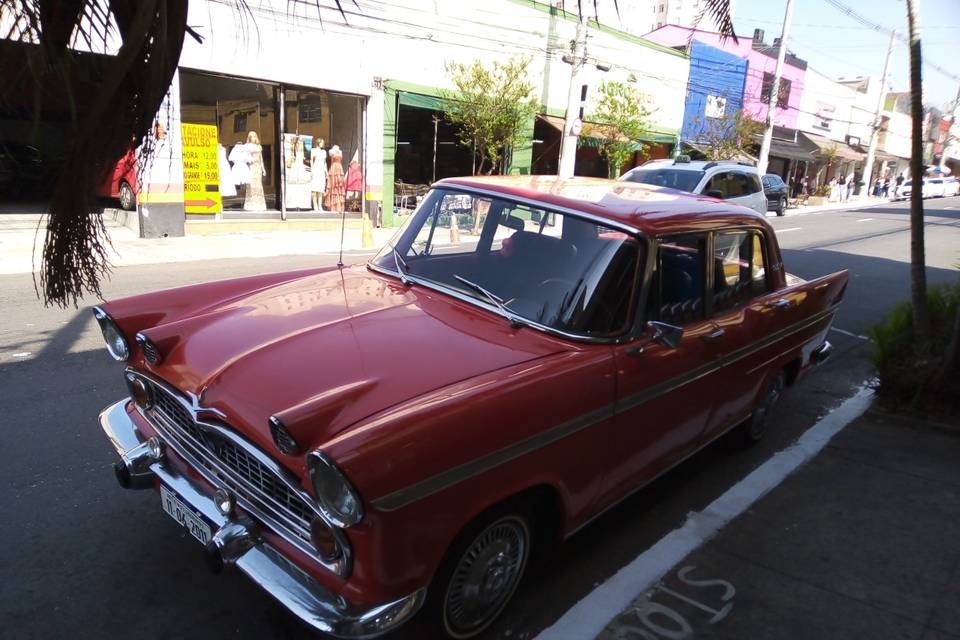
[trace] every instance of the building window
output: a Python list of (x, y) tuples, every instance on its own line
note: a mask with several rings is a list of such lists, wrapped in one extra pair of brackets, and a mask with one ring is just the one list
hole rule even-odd
[(815, 117), (813, 126), (820, 129), (829, 130), (831, 126), (834, 115), (835, 108), (833, 105), (823, 102), (817, 101), (816, 108)]
[[(791, 81), (781, 77), (779, 87), (777, 103), (778, 107), (784, 109), (788, 108), (791, 85)], [(766, 104), (769, 103), (771, 91), (773, 83), (773, 74), (764, 71), (761, 95), (761, 101)]]
[(708, 95), (705, 110), (705, 116), (708, 118), (722, 118), (724, 115), (727, 102), (726, 98), (712, 95)]

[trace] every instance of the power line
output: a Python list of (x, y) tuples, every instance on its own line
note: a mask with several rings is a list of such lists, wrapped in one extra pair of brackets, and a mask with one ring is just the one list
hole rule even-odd
[[(875, 31), (889, 35), (894, 32), (894, 30), (869, 20), (838, 0), (824, 0), (824, 1), (860, 24)], [(960, 83), (960, 75), (955, 74), (932, 62), (928, 58), (924, 57), (922, 63), (939, 72), (943, 75)], [(901, 33), (897, 32), (895, 36), (897, 40), (909, 46), (909, 39)]]

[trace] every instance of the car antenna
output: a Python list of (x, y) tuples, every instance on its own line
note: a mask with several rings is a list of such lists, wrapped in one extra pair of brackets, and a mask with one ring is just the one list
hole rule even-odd
[(343, 250), (344, 235), (345, 225), (345, 206), (342, 212), (341, 229), (341, 234), (337, 266), (342, 269), (343, 265), (344, 266), (342, 258)]

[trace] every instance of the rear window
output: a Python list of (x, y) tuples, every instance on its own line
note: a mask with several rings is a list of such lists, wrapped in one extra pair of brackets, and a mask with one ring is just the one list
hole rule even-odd
[(623, 176), (621, 180), (666, 187), (692, 193), (704, 175), (703, 171), (662, 168), (652, 168), (650, 169), (636, 169)]

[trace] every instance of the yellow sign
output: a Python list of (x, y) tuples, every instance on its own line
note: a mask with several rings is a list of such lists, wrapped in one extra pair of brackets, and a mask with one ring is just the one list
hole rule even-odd
[(182, 139), (184, 182), (184, 208), (186, 213), (214, 214), (222, 211), (218, 163), (218, 136), (217, 127), (212, 125), (181, 123)]

